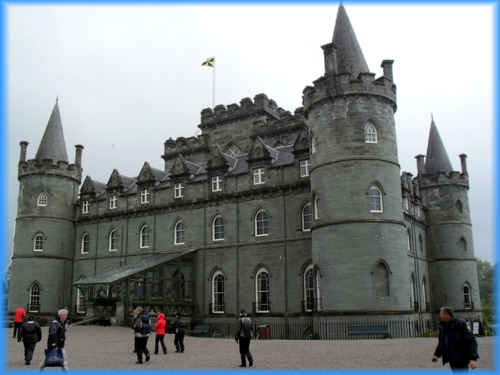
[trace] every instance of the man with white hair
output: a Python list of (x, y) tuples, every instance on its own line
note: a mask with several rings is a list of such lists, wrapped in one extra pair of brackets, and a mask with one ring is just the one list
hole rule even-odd
[[(68, 370), (67, 361), (67, 357), (64, 348), (66, 336), (66, 329), (65, 325), (68, 314), (68, 310), (66, 309), (59, 310), (56, 318), (50, 323), (47, 344), (47, 350), (61, 350), (63, 358), (63, 366), (64, 370)], [(44, 360), (41, 366), (40, 370), (43, 370), (48, 365), (46, 360)]]

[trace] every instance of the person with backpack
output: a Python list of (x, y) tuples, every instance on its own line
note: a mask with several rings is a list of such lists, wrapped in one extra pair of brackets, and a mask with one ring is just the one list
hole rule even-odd
[(175, 318), (176, 316), (176, 319), (174, 323), (175, 331), (174, 344), (176, 348), (176, 352), (184, 353), (184, 337), (185, 333), (184, 326), (183, 322), (180, 319), (180, 314), (176, 312)]
[(58, 316), (49, 325), (47, 344), (47, 348), (45, 351), (45, 357), (40, 368), (41, 371), (46, 367), (63, 367), (64, 371), (68, 369), (68, 365), (66, 353), (64, 349), (66, 337), (66, 322), (68, 315), (68, 310), (64, 309), (58, 310)]
[(19, 330), (18, 338), (18, 342), (23, 341), (24, 347), (24, 356), (26, 365), (30, 365), (32, 359), (36, 344), (41, 341), (42, 335), (41, 329), (39, 323), (35, 322), (32, 316), (28, 316), (25, 322), (24, 322)]
[(150, 353), (147, 348), (147, 344), (148, 338), (152, 330), (151, 323), (149, 315), (145, 313), (142, 309), (138, 307), (136, 311), (140, 312), (133, 324), (133, 328), (135, 332), (135, 337), (137, 345), (137, 364), (142, 364), (143, 352), (145, 355), (145, 360), (147, 363), (150, 359)]
[(159, 344), (160, 342), (162, 347), (164, 354), (167, 354), (167, 350), (165, 345), (164, 342), (164, 338), (166, 330), (166, 323), (165, 316), (162, 312), (158, 316), (157, 322), (155, 325), (156, 334), (155, 339), (155, 354), (158, 354)]
[(238, 344), (239, 342), (239, 348), (241, 360), (241, 365), (238, 367), (246, 367), (246, 360), (248, 357), (249, 366), (252, 367), (254, 362), (253, 358), (250, 352), (249, 348), (252, 335), (252, 324), (251, 320), (247, 315), (246, 310), (242, 309), (240, 313), (239, 324), (238, 331), (236, 332), (235, 339)]

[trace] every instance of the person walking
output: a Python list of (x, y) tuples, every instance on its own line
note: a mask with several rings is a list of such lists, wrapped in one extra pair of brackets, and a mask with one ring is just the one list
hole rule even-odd
[(26, 365), (30, 365), (32, 359), (36, 344), (41, 341), (42, 335), (41, 329), (39, 323), (35, 322), (32, 316), (28, 316), (25, 322), (22, 324), (18, 334), (18, 342), (23, 341), (24, 347), (24, 356)]
[(150, 317), (142, 309), (138, 307), (136, 311), (139, 313), (133, 324), (133, 326), (135, 333), (135, 337), (137, 344), (137, 364), (142, 364), (143, 362), (142, 358), (145, 353), (145, 360), (147, 363), (150, 359), (150, 353), (147, 348), (147, 344), (148, 338), (152, 330)]
[(158, 318), (154, 328), (155, 328), (156, 332), (155, 341), (155, 354), (158, 354), (158, 348), (160, 342), (162, 347), (164, 355), (165, 354), (167, 354), (167, 350), (165, 345), (164, 342), (164, 338), (166, 330), (166, 323), (165, 316), (162, 312), (158, 316)]
[(142, 308), (138, 306), (134, 311), (134, 316), (132, 320), (132, 327), (131, 327), (134, 331), (134, 348), (133, 353), (137, 353), (137, 338), (135, 334), (135, 330), (134, 327), (135, 323), (139, 316), (141, 311), (142, 311)]
[[(51, 352), (60, 350), (63, 359), (62, 366), (64, 370), (68, 370), (68, 364), (66, 352), (64, 348), (66, 339), (66, 322), (68, 315), (68, 310), (64, 309), (60, 309), (57, 316), (49, 325), (49, 329), (48, 334), (46, 355)], [(43, 370), (47, 365), (47, 358), (45, 358), (42, 363), (40, 370)]]
[(25, 317), (26, 317), (26, 313), (23, 307), (20, 307), (16, 309), (14, 319), (14, 329), (12, 338), (13, 337), (14, 338), (18, 337), (18, 333), (21, 326)]
[(184, 345), (184, 338), (185, 334), (184, 325), (182, 321), (180, 319), (180, 314), (176, 312), (175, 318), (176, 316), (176, 319), (174, 323), (175, 331), (174, 344), (176, 348), (176, 352), (178, 352), (183, 353), (185, 348)]
[(241, 360), (241, 363), (239, 367), (246, 367), (246, 359), (248, 359), (249, 367), (253, 367), (254, 361), (249, 348), (252, 335), (252, 324), (251, 320), (247, 315), (246, 310), (242, 309), (240, 313), (239, 324), (235, 337), (236, 342), (239, 343), (239, 348)]
[(474, 336), (468, 328), (465, 321), (454, 317), (452, 308), (448, 307), (441, 307), (440, 312), (440, 316), (439, 339), (438, 344), (431, 361), (435, 362), (442, 356), (443, 367), (448, 362), (452, 371), (468, 371), (469, 367), (474, 370), (477, 366), (477, 360), (479, 356), (477, 352), (477, 342)]

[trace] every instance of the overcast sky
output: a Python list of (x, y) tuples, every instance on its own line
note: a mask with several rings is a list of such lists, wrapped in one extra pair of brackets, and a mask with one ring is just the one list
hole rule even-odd
[[(207, 57), (216, 56), (216, 104), (238, 103), (242, 98), (264, 93), (284, 109), (292, 111), (301, 105), (303, 88), (323, 74), (323, 55), (320, 46), (331, 41), (338, 5), (266, 6), (261, 5), (213, 6), (39, 6), (8, 5), (8, 130), (9, 252), (12, 248), (16, 209), (19, 141), (28, 140), (28, 159), (34, 156), (57, 96), (59, 101), (69, 160), (74, 163), (74, 144), (84, 144), (83, 162), (84, 174), (106, 183), (114, 167), (126, 176), (137, 176), (144, 161), (162, 170), (163, 143), (166, 139), (199, 134), (200, 110), (211, 105), (212, 70), (200, 65)], [(475, 253), (479, 259), (493, 261), (493, 6), (447, 5), (347, 5), (346, 9), (370, 69), (380, 77), (382, 59), (393, 59), (398, 99), (396, 118), (399, 158), (402, 169), (416, 174), (415, 154), (426, 153), (431, 111), (455, 170), (460, 170), (459, 153), (467, 153)]]

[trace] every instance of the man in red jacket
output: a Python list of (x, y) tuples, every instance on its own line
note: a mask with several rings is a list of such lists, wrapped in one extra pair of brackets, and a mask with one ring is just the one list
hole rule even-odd
[(159, 346), (158, 344), (160, 341), (164, 354), (167, 354), (167, 350), (165, 345), (164, 342), (164, 337), (166, 328), (166, 324), (165, 315), (161, 312), (158, 316), (157, 322), (155, 325), (156, 332), (155, 343), (155, 354), (158, 354), (158, 348)]
[(14, 321), (14, 327), (13, 338), (17, 338), (17, 336), (19, 332), (24, 319), (26, 317), (26, 313), (23, 307), (20, 307), (16, 309)]

